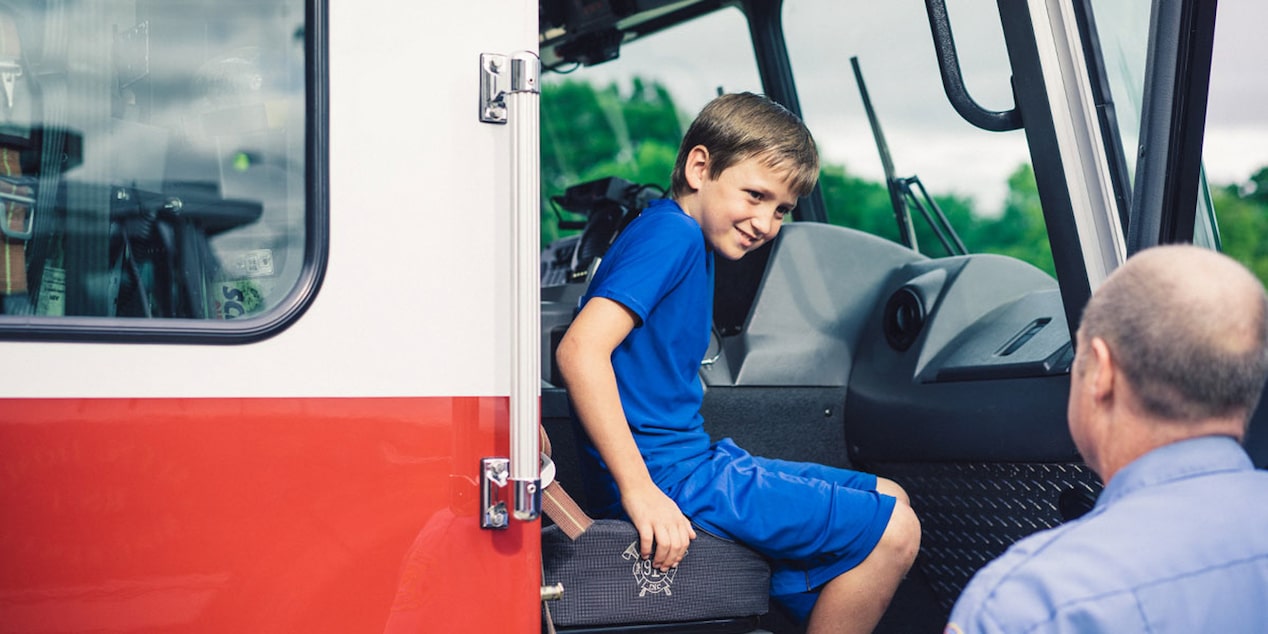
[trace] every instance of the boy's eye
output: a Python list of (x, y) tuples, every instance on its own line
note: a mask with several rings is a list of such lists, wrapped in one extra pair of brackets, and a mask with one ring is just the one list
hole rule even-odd
[(762, 193), (752, 190), (746, 190), (747, 194), (753, 199), (759, 201), (763, 199)]

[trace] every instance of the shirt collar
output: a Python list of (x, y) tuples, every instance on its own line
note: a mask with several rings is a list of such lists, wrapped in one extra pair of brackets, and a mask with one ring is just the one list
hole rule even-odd
[(1171, 481), (1220, 472), (1250, 470), (1254, 468), (1249, 456), (1236, 440), (1227, 436), (1203, 436), (1169, 444), (1149, 452), (1127, 465), (1114, 476), (1097, 500), (1096, 508), (1100, 510), (1137, 490)]

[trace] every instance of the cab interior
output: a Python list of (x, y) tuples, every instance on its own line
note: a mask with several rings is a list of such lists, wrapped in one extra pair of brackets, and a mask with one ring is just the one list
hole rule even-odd
[[(834, 223), (833, 206), (853, 204), (817, 191), (803, 199), (775, 242), (737, 262), (717, 261), (712, 343), (700, 369), (706, 427), (714, 438), (730, 437), (755, 454), (866, 470), (897, 481), (909, 492), (923, 528), (921, 552), (878, 632), (940, 632), (959, 592), (977, 570), (1021, 537), (1077, 517), (1092, 507), (1102, 485), (1083, 463), (1065, 425), (1073, 331), (1095, 279), (1088, 244), (1078, 238), (1078, 210), (1062, 171), (1070, 162), (1053, 139), (1059, 128), (1048, 89), (1016, 78), (1038, 71), (1029, 13), (1014, 3), (980, 3), (970, 9), (1003, 34), (1002, 56), (1012, 77), (1011, 109), (984, 108), (947, 73), (956, 52), (944, 3), (927, 2), (923, 49), (938, 58), (924, 61), (943, 72), (943, 84), (928, 87), (978, 133), (1020, 136), (1033, 168), (1053, 265), (1049, 271), (1011, 255), (939, 248), (926, 227), (923, 249), (903, 238), (903, 222), (925, 224), (920, 215), (896, 213), (889, 236)], [(561, 83), (617, 61), (640, 41), (728, 11), (749, 43), (763, 92), (797, 112), (802, 102), (784, 19), (796, 1), (584, 1), (541, 2), (541, 59)], [(570, 231), (545, 243), (541, 257), (543, 421), (554, 445), (559, 480), (586, 506), (575, 460), (575, 433), (569, 403), (551, 354), (575, 311), (591, 267), (622, 226), (651, 199), (663, 195), (668, 173), (659, 180), (614, 171), (568, 183), (550, 202), (568, 214), (542, 214)], [(1126, 162), (1110, 153), (1111, 191), (1125, 255), (1160, 241), (1201, 241), (1203, 213), (1196, 213), (1197, 166), (1149, 179), (1151, 168), (1164, 157), (1146, 156), (1135, 165), (1134, 191)], [(1180, 28), (1210, 29), (1213, 17), (1191, 12), (1186, 19), (1161, 17), (1146, 39), (1152, 55), (1169, 54), (1209, 73), (1210, 44), (1176, 45)], [(561, 631), (799, 631), (774, 612), (725, 624), (644, 623), (563, 627)], [(1169, 101), (1172, 130), (1200, 124), (1205, 96), (1196, 88)], [(1154, 140), (1160, 122), (1129, 129), (1132, 120), (1125, 116), (1095, 124), (1102, 135)], [(1188, 209), (1187, 233), (1167, 235), (1158, 228), (1176, 225), (1175, 219), (1151, 219), (1137, 208), (1153, 197), (1169, 210)], [(1092, 3), (1077, 3), (1082, 22), (1070, 28), (1085, 38), (1093, 77), (1102, 53), (1087, 28)], [(1254, 419), (1247, 446), (1258, 466), (1268, 464), (1262, 411)], [(887, 73), (868, 86), (875, 97), (911, 78)], [(873, 123), (871, 136), (850, 137), (874, 155), (883, 139)], [(839, 69), (851, 46), (843, 41), (835, 65)], [(542, 101), (543, 118), (553, 107), (548, 90)], [(894, 41), (894, 56), (906, 56), (904, 41)], [(601, 86), (615, 76), (599, 74), (592, 81)], [(816, 120), (805, 117), (817, 137)], [(957, 7), (957, 20), (971, 10)]]

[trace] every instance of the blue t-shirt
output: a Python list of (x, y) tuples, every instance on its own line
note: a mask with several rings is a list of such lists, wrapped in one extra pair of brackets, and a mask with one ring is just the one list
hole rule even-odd
[(1204, 437), (1167, 445), (1142, 456), (1114, 476), (1091, 512), (1084, 517), (1020, 541), (975, 576), (955, 604), (947, 633), (1107, 632), (1268, 632), (1268, 473), (1255, 470), (1246, 452), (1229, 437)]
[[(579, 300), (579, 308), (595, 296), (617, 301), (636, 314), (640, 322), (611, 355), (622, 406), (652, 479), (662, 486), (677, 481), (707, 457), (710, 444), (700, 412), (704, 392), (697, 372), (709, 344), (713, 293), (713, 254), (706, 246), (701, 227), (671, 199), (655, 200), (623, 230), (604, 256), (585, 295)], [(604, 482), (587, 483), (594, 508), (620, 511), (615, 484), (608, 477)], [(597, 453), (589, 446), (590, 457), (597, 460)]]

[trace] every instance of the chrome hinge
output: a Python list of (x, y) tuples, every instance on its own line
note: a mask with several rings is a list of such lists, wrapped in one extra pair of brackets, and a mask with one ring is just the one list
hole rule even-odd
[[(506, 458), (485, 458), (481, 460), (481, 527), (487, 529), (505, 529), (509, 523), (508, 507), (512, 498), (519, 501), (515, 509), (515, 519), (534, 520), (540, 513), (542, 492), (554, 482), (556, 467), (549, 456), (542, 452), (541, 457), (540, 480), (528, 482), (513, 481), (510, 477), (510, 461)], [(533, 512), (530, 517), (526, 512), (525, 506)], [(507, 486), (513, 482), (515, 486)]]
[(481, 529), (506, 529), (509, 523), (508, 505), (506, 500), (507, 486), (509, 475), (509, 458), (483, 458), (481, 462)]
[(520, 92), (539, 93), (540, 64), (536, 56), (530, 53), (522, 53), (511, 56), (503, 54), (483, 53), (480, 56), (480, 120), (485, 123), (506, 124), (509, 118), (506, 98), (507, 94)]
[(503, 54), (483, 53), (480, 56), (480, 121), (488, 123), (506, 124), (508, 118), (505, 97), (509, 87), (508, 56)]

